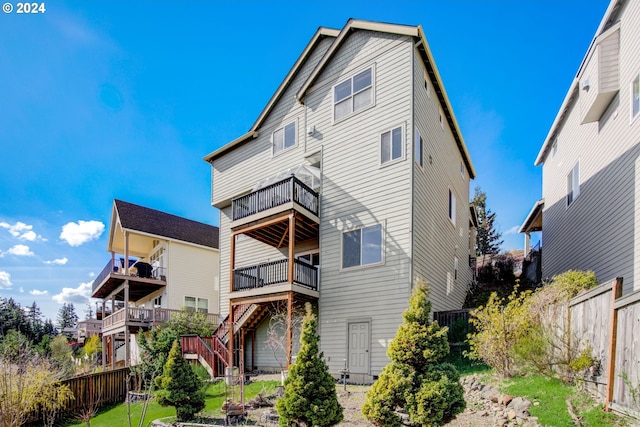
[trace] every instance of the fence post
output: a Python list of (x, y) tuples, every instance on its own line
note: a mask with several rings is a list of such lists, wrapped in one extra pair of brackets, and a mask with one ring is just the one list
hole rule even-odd
[(613, 395), (615, 372), (615, 364), (617, 341), (617, 320), (618, 314), (615, 305), (616, 300), (621, 296), (622, 292), (623, 278), (619, 277), (614, 280), (612, 287), (611, 304), (611, 311), (609, 353), (606, 395), (605, 408), (606, 412), (611, 410), (609, 405), (612, 400)]

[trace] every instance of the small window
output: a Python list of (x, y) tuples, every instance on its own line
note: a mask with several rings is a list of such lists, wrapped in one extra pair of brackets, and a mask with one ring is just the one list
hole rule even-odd
[(567, 206), (571, 205), (578, 196), (580, 191), (579, 184), (579, 161), (567, 175)]
[(459, 267), (458, 257), (454, 257), (454, 280), (457, 280), (458, 274), (458, 265)]
[(295, 122), (293, 122), (281, 128), (280, 128), (273, 132), (272, 138), (273, 146), (273, 153), (274, 155), (286, 150), (287, 149), (293, 147), (296, 143), (296, 139)]
[(632, 120), (636, 118), (640, 113), (640, 73), (632, 80), (631, 97), (631, 104), (632, 102), (631, 108)]
[(195, 297), (185, 296), (185, 307), (186, 311), (190, 312), (194, 312), (196, 311), (206, 313), (208, 312), (208, 299), (204, 298), (199, 298)]
[(444, 129), (444, 115), (442, 110), (440, 107), (439, 114), (439, 122), (442, 129)]
[(381, 134), (381, 163), (384, 164), (403, 157), (402, 127), (398, 127)]
[(370, 105), (373, 103), (373, 68), (369, 68), (334, 86), (334, 120), (338, 120)]
[(552, 145), (552, 159), (556, 155), (558, 147), (558, 142), (556, 137)]
[(456, 223), (456, 200), (455, 196), (451, 190), (449, 190), (448, 210), (449, 218), (454, 226)]
[(342, 258), (342, 267), (347, 268), (367, 265), (378, 264), (382, 262), (383, 254), (382, 226), (379, 224), (373, 226), (365, 227), (360, 229), (348, 231), (343, 233)]
[(464, 178), (465, 176), (465, 169), (464, 162), (461, 161), (460, 164), (460, 172), (462, 177)]
[(416, 130), (415, 141), (415, 162), (419, 164), (421, 166), (423, 166), (423, 140), (418, 130)]

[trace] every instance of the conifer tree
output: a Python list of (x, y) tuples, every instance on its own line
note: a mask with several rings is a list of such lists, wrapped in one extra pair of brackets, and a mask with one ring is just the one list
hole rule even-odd
[(317, 426), (322, 427), (335, 425), (343, 421), (343, 410), (338, 401), (334, 379), (330, 374), (327, 364), (323, 361), (323, 353), (319, 352), (319, 337), (317, 333), (317, 319), (311, 310), (311, 305), (307, 302), (305, 317), (303, 321), (300, 341), (301, 346), (294, 364), (289, 367), (289, 374), (284, 384), (285, 389), (283, 398), (277, 401), (276, 406), (280, 419), (280, 426), (302, 425), (309, 427)]
[(203, 383), (190, 366), (182, 357), (179, 341), (175, 340), (171, 349), (163, 370), (163, 374), (156, 379), (156, 384), (160, 390), (157, 394), (158, 403), (163, 406), (174, 406), (176, 410), (177, 421), (191, 421), (199, 411), (205, 408), (205, 395), (203, 389)]
[(430, 321), (431, 304), (428, 299), (429, 290), (424, 283), (418, 283), (415, 287), (407, 310), (402, 314), (404, 319), (389, 347), (387, 354), (391, 361), (384, 369), (367, 394), (367, 398), (363, 408), (363, 415), (376, 426), (403, 426), (402, 420), (396, 412), (396, 408), (405, 408), (410, 420), (414, 425), (430, 426), (440, 425), (464, 410), (465, 406), (462, 387), (459, 382), (459, 375), (453, 365), (441, 362), (449, 351), (447, 339), (447, 328), (442, 328), (435, 322)]

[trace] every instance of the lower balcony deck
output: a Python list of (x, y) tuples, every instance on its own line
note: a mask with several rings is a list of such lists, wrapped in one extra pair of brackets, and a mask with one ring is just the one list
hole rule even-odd
[(294, 292), (312, 299), (319, 299), (319, 271), (317, 267), (295, 259), (293, 263), (292, 281), (289, 277), (289, 259), (284, 259), (233, 269), (232, 293), (229, 297), (235, 301), (246, 300), (265, 300), (272, 296), (276, 297), (288, 292)]
[[(102, 323), (102, 330), (103, 334), (111, 334), (129, 329), (130, 332), (136, 332), (141, 329), (146, 330), (164, 323), (170, 320), (175, 314), (183, 312), (181, 310), (177, 310), (158, 308), (149, 309), (133, 307), (125, 307), (105, 317)], [(218, 314), (206, 313), (207, 321), (215, 325), (219, 323), (219, 318)]]

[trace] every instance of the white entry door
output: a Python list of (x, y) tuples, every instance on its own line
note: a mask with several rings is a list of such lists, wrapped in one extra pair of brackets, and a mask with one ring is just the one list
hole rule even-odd
[(369, 351), (370, 345), (369, 322), (360, 322), (358, 323), (349, 323), (348, 327), (349, 331), (349, 353), (348, 357), (349, 363), (349, 369), (350, 373), (369, 374), (370, 355)]

